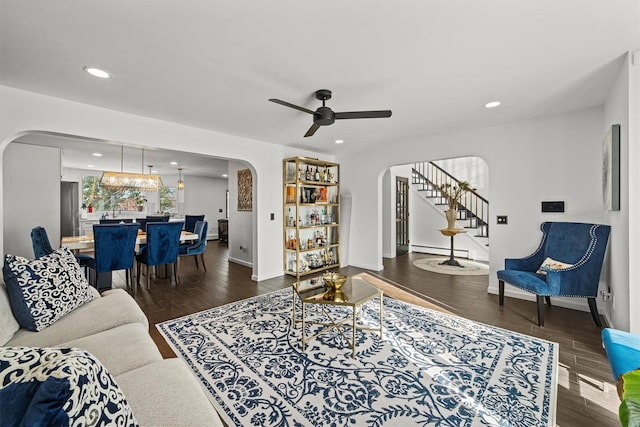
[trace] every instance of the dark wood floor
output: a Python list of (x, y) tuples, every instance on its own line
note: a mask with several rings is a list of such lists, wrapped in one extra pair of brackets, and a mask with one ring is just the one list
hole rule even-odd
[[(384, 261), (384, 270), (376, 273), (403, 288), (463, 317), (517, 332), (556, 342), (560, 345), (557, 402), (557, 426), (618, 426), (617, 410), (619, 402), (600, 338), (600, 328), (595, 326), (589, 313), (556, 307), (546, 307), (545, 325), (542, 329), (537, 326), (535, 303), (506, 297), (504, 308), (499, 308), (497, 296), (487, 294), (488, 276), (453, 276), (424, 271), (413, 266), (412, 261), (427, 256), (423, 254), (408, 254)], [(228, 261), (226, 244), (215, 241), (210, 241), (205, 256), (208, 271), (196, 270), (193, 257), (181, 259), (180, 268), (181, 283), (176, 288), (166, 279), (153, 279), (150, 292), (144, 288), (138, 289), (135, 299), (148, 317), (150, 324), (150, 332), (165, 358), (175, 356), (154, 327), (156, 323), (287, 287), (294, 281), (294, 277), (284, 276), (259, 282), (251, 281), (251, 269)], [(349, 267), (339, 270), (347, 274), (354, 274), (365, 270)], [(123, 275), (116, 279), (117, 286), (123, 286)]]

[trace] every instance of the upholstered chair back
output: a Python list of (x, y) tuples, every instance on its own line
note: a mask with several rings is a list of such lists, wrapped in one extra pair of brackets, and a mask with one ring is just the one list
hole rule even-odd
[(196, 233), (195, 229), (196, 223), (199, 221), (204, 221), (204, 219), (205, 215), (185, 215), (185, 231), (192, 232)]
[(177, 260), (181, 232), (185, 222), (147, 222), (147, 240), (145, 248), (141, 254), (142, 262), (151, 266), (175, 263)]
[(97, 224), (93, 226), (96, 267), (96, 272), (100, 273), (109, 271), (128, 270), (133, 268), (136, 240), (139, 227), (138, 223), (132, 223), (128, 224)]
[(40, 226), (35, 226), (32, 230), (30, 234), (32, 242), (34, 253), (34, 257), (37, 259), (47, 255), (54, 251), (50, 243), (47, 232), (44, 228)]
[(541, 262), (548, 257), (568, 264), (572, 264), (575, 269), (579, 269), (581, 279), (565, 285), (559, 294), (582, 296), (596, 296), (603, 262), (610, 232), (610, 226), (599, 224), (563, 222), (545, 222), (540, 225), (543, 233), (542, 245), (544, 249)]

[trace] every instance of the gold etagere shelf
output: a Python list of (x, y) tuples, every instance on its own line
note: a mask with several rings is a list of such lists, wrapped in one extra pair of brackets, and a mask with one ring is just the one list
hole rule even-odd
[(283, 160), (283, 196), (284, 272), (297, 278), (340, 266), (339, 210), (340, 206), (339, 177), (339, 164), (306, 157), (291, 157)]

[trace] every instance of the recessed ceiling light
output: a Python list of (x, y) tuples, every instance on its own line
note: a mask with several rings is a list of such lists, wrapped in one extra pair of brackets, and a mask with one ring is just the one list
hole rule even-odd
[(222, 177), (226, 177), (225, 178), (229, 176), (226, 174), (222, 174)]
[(111, 77), (109, 73), (103, 70), (93, 67), (85, 67), (87, 66), (83, 67), (83, 70), (88, 73), (95, 77), (106, 79)]
[(94, 168), (95, 166), (91, 164), (88, 164), (87, 167), (90, 168)]
[(104, 154), (97, 152), (92, 153), (93, 156), (98, 157), (102, 157), (103, 155)]
[(153, 174), (157, 174), (157, 171), (155, 170), (151, 170), (152, 175)]
[(497, 107), (501, 105), (501, 102), (499, 101), (493, 101), (484, 105), (485, 108), (493, 108)]
[(170, 165), (174, 166), (178, 165), (178, 162), (174, 161), (172, 161), (171, 160)]
[(339, 139), (335, 140), (336, 145), (337, 144), (341, 144), (344, 143), (344, 140), (340, 139)]

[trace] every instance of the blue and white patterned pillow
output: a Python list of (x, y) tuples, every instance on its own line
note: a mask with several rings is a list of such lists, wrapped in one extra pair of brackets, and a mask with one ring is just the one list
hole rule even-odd
[(60, 348), (0, 347), (0, 408), (2, 408), (2, 425), (45, 425), (138, 426), (133, 414), (121, 389), (103, 365), (89, 353), (80, 349)]
[(93, 295), (77, 261), (68, 248), (61, 248), (46, 256), (35, 260), (29, 260), (20, 256), (6, 255), (3, 270), (4, 281), (8, 292), (12, 311), (21, 326), (31, 331), (40, 331), (81, 305), (91, 300)]

